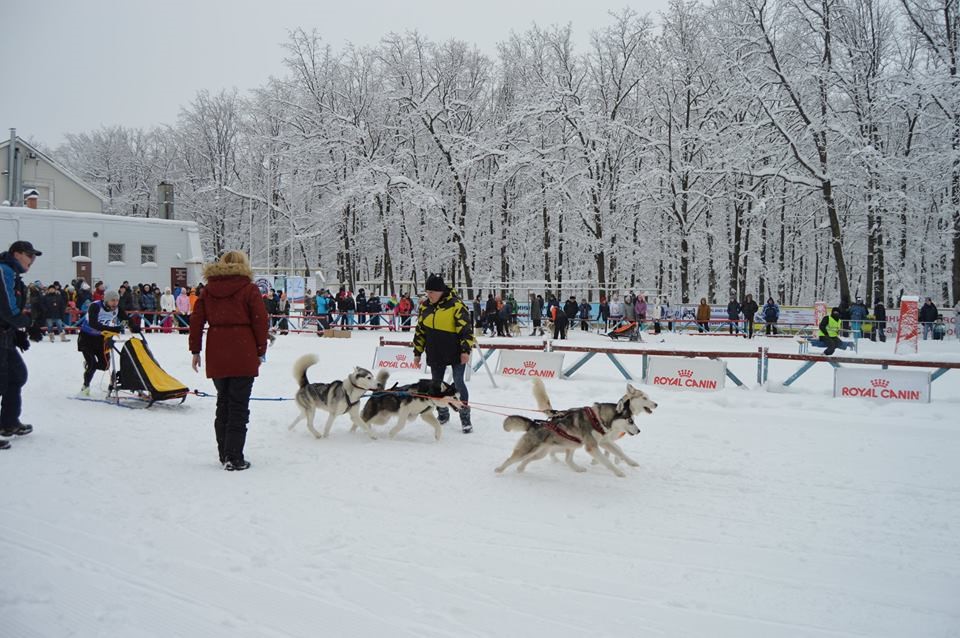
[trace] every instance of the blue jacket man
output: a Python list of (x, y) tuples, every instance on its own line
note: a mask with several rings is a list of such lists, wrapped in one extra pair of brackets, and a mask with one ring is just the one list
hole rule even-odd
[[(39, 327), (32, 325), (32, 320), (25, 307), (26, 301), (25, 288), (21, 276), (28, 271), (35, 259), (42, 254), (26, 241), (15, 241), (5, 253), (0, 254), (0, 394), (0, 436), (7, 437), (29, 434), (33, 429), (31, 425), (21, 423), (20, 418), (22, 404), (21, 390), (27, 379), (27, 369), (18, 350), (25, 351), (30, 347), (29, 340), (38, 341), (42, 340), (42, 332)], [(9, 448), (9, 441), (0, 441), (0, 449)]]

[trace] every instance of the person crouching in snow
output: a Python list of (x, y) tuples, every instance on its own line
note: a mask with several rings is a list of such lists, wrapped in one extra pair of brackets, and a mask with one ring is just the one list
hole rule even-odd
[(87, 396), (91, 395), (89, 387), (94, 375), (97, 370), (107, 370), (109, 366), (107, 355), (112, 337), (119, 333), (118, 320), (119, 293), (115, 290), (106, 290), (101, 301), (96, 301), (90, 304), (80, 324), (77, 347), (84, 357), (84, 364), (83, 385), (81, 389), (81, 394)]
[(824, 355), (832, 355), (837, 348), (842, 349), (846, 349), (849, 345), (838, 337), (841, 327), (841, 313), (839, 308), (834, 307), (829, 315), (823, 317), (819, 324), (819, 338), (810, 343), (817, 347), (825, 347)]

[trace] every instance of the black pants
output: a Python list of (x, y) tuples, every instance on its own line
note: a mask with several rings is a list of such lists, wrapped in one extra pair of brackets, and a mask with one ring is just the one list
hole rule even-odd
[(559, 318), (554, 322), (554, 332), (553, 339), (567, 339), (567, 334), (568, 322), (566, 318)]
[(231, 461), (236, 463), (244, 461), (243, 452), (249, 418), (249, 403), (254, 377), (227, 377), (213, 380), (217, 393), (216, 415), (214, 425), (219, 455), (221, 462)]
[(2, 396), (0, 400), (0, 427), (12, 427), (18, 425), (22, 407), (21, 390), (27, 379), (27, 369), (20, 354), (15, 347), (2, 347), (0, 351), (0, 392)]
[(710, 332), (709, 327), (709, 323), (704, 321), (698, 321), (697, 323), (698, 329), (698, 333), (703, 333)]
[(767, 322), (765, 328), (765, 335), (771, 335), (771, 330), (773, 335), (777, 335), (778, 333), (776, 325), (776, 322)]
[(78, 341), (78, 349), (84, 358), (83, 386), (89, 386), (97, 370), (107, 370), (109, 366), (104, 348), (103, 338), (98, 335), (89, 335), (81, 332)]

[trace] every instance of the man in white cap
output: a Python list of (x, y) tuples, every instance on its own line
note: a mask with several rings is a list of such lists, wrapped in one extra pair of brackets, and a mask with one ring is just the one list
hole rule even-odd
[[(447, 366), (451, 366), (454, 382), (463, 406), (459, 411), (463, 433), (472, 433), (471, 413), (467, 403), (469, 396), (464, 377), (466, 366), (469, 362), (472, 348), (476, 345), (468, 308), (452, 289), (446, 286), (440, 276), (432, 273), (426, 280), (426, 302), (421, 306), (413, 342), (415, 367), (419, 367), (422, 354), (426, 352), (428, 365), (431, 370), (432, 380), (442, 381)], [(449, 408), (438, 408), (438, 420), (443, 424), (449, 421)]]
[[(43, 332), (33, 322), (26, 305), (26, 290), (21, 276), (29, 270), (36, 258), (42, 254), (30, 242), (21, 240), (13, 242), (8, 250), (0, 255), (0, 395), (0, 436), (6, 437), (27, 435), (33, 430), (32, 425), (21, 423), (20, 418), (22, 405), (21, 390), (27, 379), (27, 368), (18, 350), (25, 351), (30, 347), (30, 341), (41, 341)], [(10, 443), (0, 438), (0, 449), (10, 448)]]
[(106, 355), (105, 348), (106, 342), (114, 336), (119, 333), (118, 318), (119, 293), (113, 289), (105, 291), (103, 300), (91, 303), (79, 325), (78, 349), (84, 357), (84, 365), (83, 384), (80, 393), (85, 396), (90, 396), (90, 384), (94, 375), (97, 370), (107, 370), (109, 366)]

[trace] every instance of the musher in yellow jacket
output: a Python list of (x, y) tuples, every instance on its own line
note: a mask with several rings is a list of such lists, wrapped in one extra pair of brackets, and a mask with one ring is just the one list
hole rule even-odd
[[(472, 432), (470, 409), (467, 405), (469, 395), (464, 379), (464, 374), (470, 359), (471, 349), (476, 346), (469, 310), (453, 290), (447, 287), (440, 276), (432, 273), (426, 280), (427, 301), (421, 305), (413, 342), (415, 365), (419, 366), (422, 354), (426, 351), (427, 363), (431, 370), (432, 380), (442, 381), (447, 365), (452, 368), (454, 383), (459, 393), (459, 398), (464, 405), (459, 412), (463, 433)], [(438, 420), (443, 424), (449, 421), (449, 408), (438, 408)]]

